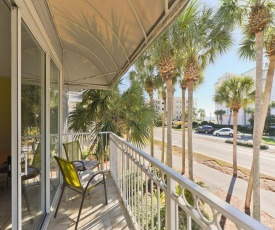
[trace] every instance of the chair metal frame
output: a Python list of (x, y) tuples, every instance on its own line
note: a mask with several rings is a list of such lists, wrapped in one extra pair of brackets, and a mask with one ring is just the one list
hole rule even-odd
[[(80, 217), (82, 209), (85, 196), (91, 191), (91, 189), (98, 185), (98, 184), (103, 183), (104, 187), (105, 197), (106, 204), (108, 204), (106, 186), (105, 180), (105, 176), (103, 171), (93, 172), (92, 176), (89, 179), (85, 187), (84, 188), (81, 182), (78, 171), (74, 163), (74, 162), (55, 156), (54, 157), (57, 162), (63, 177), (63, 183), (61, 189), (60, 197), (57, 205), (55, 213), (54, 218), (56, 218), (57, 214), (61, 201), (65, 188), (67, 187), (81, 194), (82, 194), (82, 198), (80, 207), (76, 223), (75, 230), (77, 229), (78, 224)], [(102, 176), (102, 180), (98, 181), (90, 186), (89, 186), (96, 176), (100, 175), (101, 174)], [(70, 175), (67, 175), (62, 166), (62, 164), (68, 166), (66, 166), (68, 170), (67, 170)]]
[[(96, 154), (91, 154), (94, 155), (95, 155), (97, 159), (96, 161), (86, 161), (82, 153), (82, 148), (81, 150), (80, 144), (78, 140), (75, 140), (75, 141), (64, 143), (63, 144), (67, 160), (72, 161), (73, 161), (78, 171), (92, 170), (97, 167), (97, 168), (99, 172), (99, 165), (100, 163)], [(70, 149), (72, 151), (76, 150), (74, 148), (75, 146), (77, 149), (76, 151), (78, 156), (77, 155), (77, 160), (75, 159), (73, 159), (73, 153), (70, 155), (72, 155), (72, 159), (70, 159), (69, 153)], [(79, 154), (81, 158), (81, 160), (78, 160)], [(67, 147), (70, 146), (71, 144), (71, 147)]]

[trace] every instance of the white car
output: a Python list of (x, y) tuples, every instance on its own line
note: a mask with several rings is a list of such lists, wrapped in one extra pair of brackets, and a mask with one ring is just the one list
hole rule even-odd
[(218, 136), (228, 136), (233, 137), (233, 129), (229, 128), (223, 128), (218, 130), (217, 130), (213, 132), (213, 135)]

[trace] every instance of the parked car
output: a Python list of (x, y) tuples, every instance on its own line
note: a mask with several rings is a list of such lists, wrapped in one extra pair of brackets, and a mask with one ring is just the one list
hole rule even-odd
[(204, 126), (200, 126), (195, 129), (195, 132), (206, 133), (206, 134), (211, 133), (213, 133), (214, 129), (212, 126), (206, 125), (202, 125)]
[(222, 128), (213, 132), (213, 135), (220, 136), (228, 136), (233, 137), (233, 129), (229, 128)]

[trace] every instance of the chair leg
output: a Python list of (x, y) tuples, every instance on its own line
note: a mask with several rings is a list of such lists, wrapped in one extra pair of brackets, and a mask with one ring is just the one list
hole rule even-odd
[(56, 208), (55, 214), (54, 217), (55, 219), (60, 205), (63, 194), (65, 189), (65, 185), (63, 183), (61, 190), (62, 188), (61, 192), (57, 207)]
[(76, 223), (75, 230), (77, 230), (78, 224), (80, 217), (83, 205), (86, 193), (86, 190), (83, 195), (80, 207), (79, 212)]
[(107, 196), (106, 185), (105, 180), (105, 176), (103, 173), (103, 180), (104, 186), (105, 196), (106, 204), (108, 204)]
[[(22, 194), (25, 200), (26, 206), (27, 206), (27, 210), (29, 215), (32, 216), (31, 210), (28, 198), (27, 192), (25, 186), (26, 185), (22, 185)], [(30, 221), (31, 224), (33, 224), (33, 218), (31, 218)]]

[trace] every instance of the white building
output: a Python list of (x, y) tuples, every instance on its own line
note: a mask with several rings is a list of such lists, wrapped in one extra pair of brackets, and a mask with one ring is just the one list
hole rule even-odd
[[(230, 109), (223, 104), (217, 104), (216, 102), (215, 107), (215, 111), (218, 110), (223, 110), (226, 112), (223, 116), (223, 124), (229, 124), (230, 113)], [(238, 125), (249, 125), (249, 119), (252, 115), (245, 113), (243, 109), (240, 109), (238, 115)], [(228, 73), (226, 72), (223, 76), (219, 78), (215, 84), (215, 91), (220, 86), (223, 81), (229, 78), (234, 76), (238, 76), (237, 74), (232, 73)], [(240, 75), (239, 76), (250, 76), (254, 78), (255, 80), (256, 76), (256, 68), (251, 69), (245, 72)], [(265, 63), (263, 67), (263, 89), (264, 87), (268, 68), (268, 63)], [(273, 80), (273, 84), (270, 101), (275, 101), (275, 80)], [(232, 111), (232, 115), (230, 124), (233, 124), (233, 113)], [(271, 109), (271, 114), (275, 114), (275, 109)], [(254, 108), (254, 104), (252, 104), (247, 107), (251, 108)]]
[[(182, 111), (182, 98), (180, 97), (174, 97), (173, 106), (173, 115), (172, 119), (175, 120), (179, 120), (181, 119)], [(159, 113), (163, 113), (164, 109), (164, 103), (162, 98), (161, 97), (157, 97), (159, 98), (154, 99), (155, 110)], [(196, 108), (197, 108), (197, 100), (195, 97), (193, 100), (193, 107)], [(188, 106), (188, 100), (186, 100), (185, 107), (187, 110)]]

